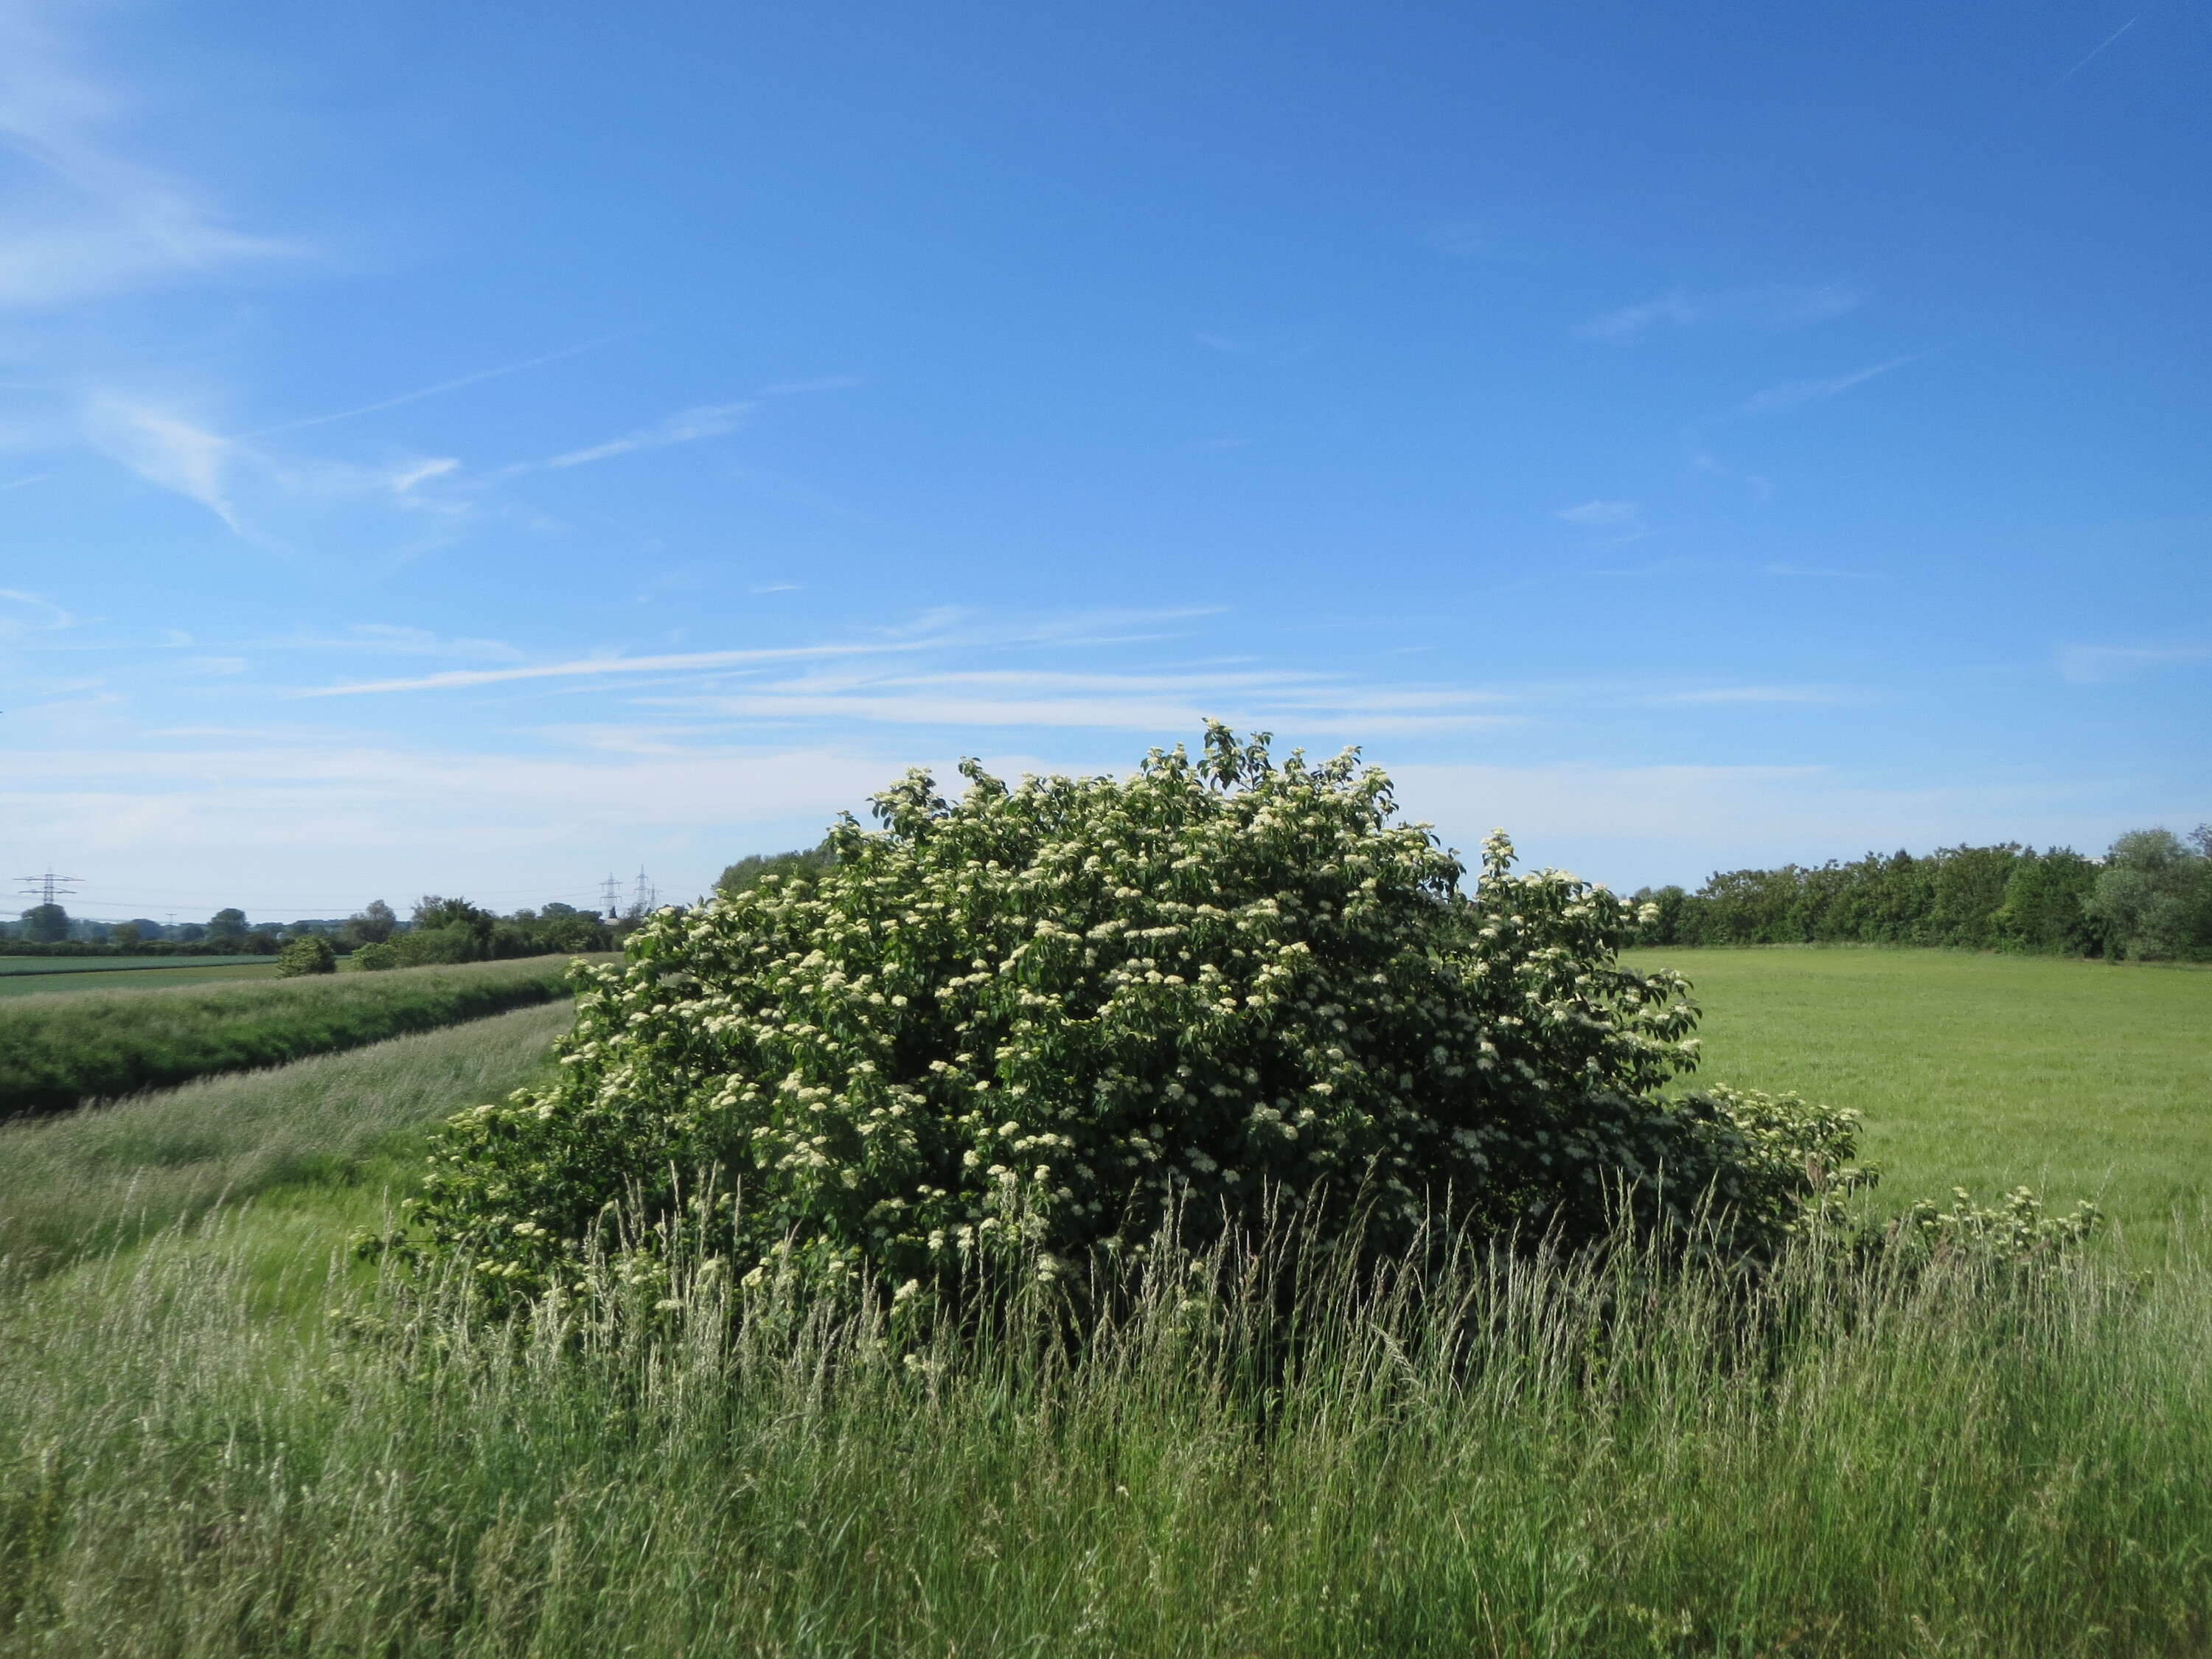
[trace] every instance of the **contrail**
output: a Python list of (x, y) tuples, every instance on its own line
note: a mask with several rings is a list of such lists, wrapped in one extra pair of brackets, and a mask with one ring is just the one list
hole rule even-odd
[(586, 352), (640, 331), (632, 328), (528, 360), (479, 371), (410, 392), (349, 410), (264, 428), (241, 435), (252, 439), (322, 425), (411, 403), (481, 381), (517, 373)]
[(2052, 83), (2052, 89), (2063, 83), (2114, 43), (2130, 29), (2141, 21), (2142, 14), (2131, 18)]

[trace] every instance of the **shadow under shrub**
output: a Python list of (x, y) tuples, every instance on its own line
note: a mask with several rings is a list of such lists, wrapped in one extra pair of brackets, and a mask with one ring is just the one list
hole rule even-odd
[[(675, 1219), (738, 1279), (785, 1272), (894, 1291), (939, 1291), (988, 1257), (1018, 1257), (1050, 1278), (1146, 1249), (1170, 1215), (1183, 1244), (1254, 1224), (1265, 1193), (1288, 1194), (1326, 1238), (1358, 1210), (1374, 1249), (1397, 1251), (1435, 1204), (1480, 1231), (1575, 1242), (1604, 1233), (1623, 1191), (1646, 1226), (1677, 1225), (1697, 1203), (1712, 1206), (1724, 1249), (1761, 1254), (1851, 1176), (1850, 1117), (1767, 1097), (1663, 1097), (1662, 1087), (1693, 1063), (1693, 1012), (1679, 976), (1622, 968), (1613, 946), (1635, 918), (1626, 902), (1559, 872), (1515, 873), (1504, 836), (1488, 841), (1475, 893), (1425, 826), (1398, 823), (1389, 778), (1348, 753), (1314, 766), (1212, 726), (1202, 757), (1155, 750), (1129, 778), (997, 780), (968, 762), (964, 796), (949, 802), (917, 771), (876, 798), (877, 831), (845, 818), (830, 831), (829, 866), (646, 921), (623, 963), (587, 972), (558, 1084), (459, 1114), (441, 1131), (414, 1216), (418, 1243), (468, 1252), (489, 1288), (527, 1297), (575, 1279), (588, 1234), (610, 1209)], [(651, 1226), (617, 1249), (622, 1271), (647, 1284), (666, 1271)], [(678, 1175), (703, 1170), (738, 1201), (679, 1213)]]

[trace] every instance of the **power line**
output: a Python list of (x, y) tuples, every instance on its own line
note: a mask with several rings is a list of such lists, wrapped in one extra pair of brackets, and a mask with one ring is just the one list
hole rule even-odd
[(39, 897), (43, 905), (54, 905), (58, 895), (73, 895), (77, 890), (68, 884), (82, 878), (58, 875), (50, 869), (42, 874), (19, 876), (21, 896)]

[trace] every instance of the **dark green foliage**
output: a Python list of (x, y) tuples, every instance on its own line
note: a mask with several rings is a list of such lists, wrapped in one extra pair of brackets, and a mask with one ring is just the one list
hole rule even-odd
[(425, 895), (416, 905), (410, 927), (391, 940), (401, 965), (411, 966), (459, 963), (491, 959), (497, 919), (493, 913), (463, 898)]
[(544, 959), (366, 977), (358, 974), (114, 993), (87, 991), (15, 1000), (0, 1007), (0, 1116), (56, 1110), (239, 1068), (268, 1066), (482, 1017), (568, 994), (566, 959)]
[[(1487, 845), (1477, 898), (1462, 896), (1462, 866), (1420, 826), (1395, 823), (1389, 780), (1346, 755), (1316, 769), (1212, 729), (1204, 759), (1156, 752), (1130, 779), (1029, 778), (1012, 787), (965, 764), (970, 787), (956, 805), (915, 773), (877, 799), (880, 833), (847, 822), (833, 834), (836, 860), (812, 880), (777, 877), (687, 915), (661, 912), (585, 988), (559, 1085), (459, 1115), (444, 1133), (417, 1213), (433, 1244), (470, 1251), (493, 1286), (526, 1294), (573, 1278), (609, 1205), (676, 1217), (707, 1170), (743, 1201), (689, 1212), (737, 1275), (798, 1263), (822, 1276), (931, 1290), (1014, 1252), (1048, 1273), (1082, 1273), (1155, 1237), (1254, 1226), (1286, 1194), (1324, 1237), (1366, 1206), (1367, 1237), (1395, 1249), (1435, 1204), (1491, 1233), (1522, 1230), (1570, 1241), (1606, 1231), (1624, 1182), (1656, 1222), (1715, 1191), (1743, 1249), (1766, 1247), (1842, 1175), (1850, 1121), (1786, 1097), (1662, 1098), (1661, 1087), (1688, 1065), (1693, 1015), (1674, 975), (1628, 972), (1611, 948), (1632, 916), (1622, 901), (1559, 873), (1514, 874), (1503, 836)], [(658, 1245), (632, 1229), (623, 1271), (648, 1277), (664, 1269)]]
[(2212, 954), (2212, 860), (2170, 831), (2160, 829), (2129, 832), (2113, 844), (2085, 908), (2106, 931), (2116, 953), (2143, 959), (2195, 958)]
[(336, 954), (329, 941), (319, 936), (310, 935), (296, 939), (283, 946), (276, 954), (276, 975), (286, 978), (331, 974), (336, 971)]
[(27, 938), (35, 943), (50, 944), (66, 939), (70, 921), (64, 908), (60, 904), (47, 902), (23, 910), (21, 919), (24, 924)]
[(1672, 886), (1636, 894), (1651, 913), (1632, 939), (1640, 945), (1741, 945), (1770, 944), (1844, 943), (1990, 949), (2094, 957), (2110, 954), (2176, 957), (2212, 954), (2212, 859), (2164, 830), (2124, 835), (2102, 863), (2062, 847), (2042, 852), (2016, 844), (1941, 848), (1927, 855), (1871, 854), (1852, 863), (1717, 872), (1694, 894)]
[(524, 909), (505, 919), (465, 899), (426, 896), (416, 907), (413, 925), (376, 948), (384, 954), (374, 965), (420, 966), (532, 957), (560, 953), (585, 954), (608, 951), (614, 944), (613, 931), (597, 917), (563, 905), (549, 905), (542, 914)]
[(2104, 936), (2086, 909), (2100, 866), (2069, 848), (2052, 848), (2039, 855), (2029, 848), (2016, 863), (2007, 880), (2004, 896), (1994, 919), (1994, 930), (2002, 948), (2034, 952), (2088, 957), (2100, 954)]
[(352, 916), (342, 927), (342, 937), (349, 943), (356, 945), (384, 943), (389, 940), (398, 927), (398, 918), (389, 904), (379, 898)]
[(526, 910), (497, 921), (493, 933), (490, 955), (496, 959), (559, 952), (580, 954), (602, 952), (614, 947), (614, 931), (596, 915), (564, 906), (550, 906), (535, 915)]
[(836, 854), (827, 840), (811, 849), (796, 849), (772, 854), (750, 854), (726, 866), (714, 885), (718, 896), (727, 898), (751, 890), (769, 874), (783, 878), (815, 875), (832, 866)]

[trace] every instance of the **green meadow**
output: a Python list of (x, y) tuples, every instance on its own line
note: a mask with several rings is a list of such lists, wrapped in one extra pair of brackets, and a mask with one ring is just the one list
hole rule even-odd
[(866, 1310), (770, 1300), (740, 1325), (713, 1276), (687, 1282), (676, 1314), (585, 1302), (509, 1328), (472, 1318), (465, 1275), (409, 1292), (349, 1249), (413, 1179), (429, 1121), (538, 1077), (567, 1006), (548, 1005), (0, 1130), (0, 1655), (135, 1656), (1653, 1656), (1790, 1659), (2205, 1654), (2212, 1642), (2212, 1277), (2197, 1217), (2212, 975), (1908, 951), (1678, 951), (1706, 1010), (1707, 1080), (1797, 1088), (1863, 1109), (1890, 1198), (2035, 1181), (2106, 1203), (2130, 1243), (2043, 1274), (1793, 1257), (1755, 1297), (1627, 1251), (1599, 1267), (1466, 1255), (1380, 1288), (1319, 1273), (1285, 1311), (1259, 1258), (1222, 1257), (1132, 1283), (1126, 1313), (1072, 1352), (1033, 1302), (989, 1329), (908, 1345)]
[(1864, 1155), (1883, 1168), (1882, 1198), (1894, 1204), (1964, 1185), (1984, 1200), (2021, 1183), (2038, 1187), (2056, 1206), (2089, 1198), (2109, 1212), (2112, 1234), (2132, 1253), (2154, 1257), (2164, 1246), (2173, 1217), (2200, 1218), (2212, 1193), (2212, 969), (1881, 948), (1767, 946), (1632, 952), (1631, 962), (1684, 971), (1703, 1010), (1704, 1060), (1694, 1081), (1798, 1092), (1865, 1114)]

